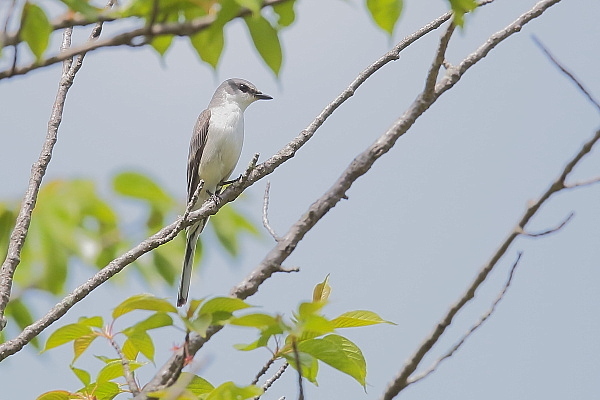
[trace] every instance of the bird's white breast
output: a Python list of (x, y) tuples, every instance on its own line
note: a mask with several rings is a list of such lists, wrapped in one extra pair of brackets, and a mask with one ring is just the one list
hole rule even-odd
[(205, 180), (205, 188), (213, 193), (220, 182), (227, 180), (233, 171), (239, 159), (242, 148), (244, 136), (244, 123), (242, 110), (236, 105), (225, 105), (227, 106), (216, 107), (211, 109), (211, 113), (206, 145), (202, 154), (199, 171), (200, 179)]

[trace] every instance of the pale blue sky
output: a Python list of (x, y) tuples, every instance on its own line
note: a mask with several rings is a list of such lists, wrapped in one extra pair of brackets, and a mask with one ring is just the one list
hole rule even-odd
[[(596, 111), (538, 50), (531, 39), (533, 33), (599, 97), (600, 2), (563, 1), (490, 53), (453, 89), (444, 95), (348, 193), (350, 200), (341, 202), (305, 237), (286, 265), (301, 267), (299, 274), (273, 276), (249, 302), (269, 311), (289, 314), (299, 301), (309, 299), (313, 286), (330, 273), (333, 290), (328, 316), (355, 309), (370, 309), (399, 325), (371, 327), (343, 332), (365, 352), (368, 368), (366, 395), (354, 380), (323, 365), (318, 388), (307, 383), (307, 399), (377, 399), (388, 383), (517, 222), (528, 201), (537, 198), (599, 124)], [(402, 38), (444, 12), (447, 2), (406, 0), (405, 11), (391, 43), (370, 21), (362, 3), (357, 1), (299, 2), (296, 25), (282, 33), (285, 61), (278, 81), (256, 56), (243, 25), (235, 21), (227, 31), (227, 48), (217, 73), (200, 63), (183, 38), (178, 40), (163, 62), (149, 49), (108, 49), (89, 54), (70, 92), (56, 150), (46, 178), (93, 177), (107, 192), (112, 174), (129, 168), (149, 174), (184, 201), (188, 141), (196, 118), (222, 79), (244, 77), (276, 99), (252, 105), (246, 113), (246, 138), (239, 171), (257, 151), (265, 160), (295, 136), (364, 68)], [(600, 185), (559, 195), (544, 207), (532, 223), (532, 230), (553, 227), (572, 210), (577, 215), (561, 232), (543, 239), (519, 239), (426, 361), (425, 368), (458, 339), (490, 305), (503, 284), (518, 250), (525, 251), (512, 287), (492, 319), (432, 376), (401, 394), (403, 399), (591, 399), (599, 395), (600, 316)], [(319, 131), (297, 155), (268, 178), (271, 183), (270, 221), (281, 234), (333, 183), (349, 162), (401, 115), (423, 86), (423, 79), (440, 33), (436, 32), (407, 49), (398, 60), (374, 75)], [(0, 121), (5, 145), (0, 148), (0, 199), (22, 197), (31, 165), (38, 157), (61, 68), (55, 67), (0, 83)], [(78, 382), (68, 369), (69, 356), (59, 349), (40, 356), (29, 349), (3, 362), (0, 398), (32, 398), (50, 389), (78, 389)], [(273, 245), (266, 232), (263, 240), (245, 240), (243, 258), (236, 262), (210, 249), (213, 237), (206, 235), (207, 254), (201, 273), (195, 273), (191, 296), (223, 295), (255, 266)], [(269, 355), (265, 352), (238, 353), (229, 345), (252, 340), (248, 332), (229, 328), (209, 343), (197, 357), (207, 363), (201, 374), (215, 384), (230, 379), (247, 384)], [(531, 6), (535, 1), (499, 0), (468, 17), (465, 31), (456, 33), (447, 55), (454, 64)], [(142, 291), (175, 298), (175, 288), (151, 288), (133, 282), (96, 291), (67, 314), (66, 322), (82, 315), (105, 315), (123, 298)], [(247, 190), (247, 198), (237, 203), (253, 221), (260, 222), (264, 181)], [(263, 399), (296, 398), (296, 376), (290, 372)], [(596, 149), (574, 173), (579, 180), (600, 175), (600, 154)], [(171, 333), (161, 337), (159, 367), (180, 335)], [(90, 271), (77, 272), (71, 289), (85, 280)], [(139, 376), (144, 383), (155, 369), (150, 364)], [(97, 366), (95, 360), (80, 361), (82, 367)], [(40, 298), (40, 315), (49, 305)]]

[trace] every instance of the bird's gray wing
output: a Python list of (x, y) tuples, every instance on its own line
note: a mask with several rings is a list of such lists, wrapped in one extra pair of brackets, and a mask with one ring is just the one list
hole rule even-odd
[(200, 181), (199, 172), (200, 161), (206, 144), (211, 113), (210, 110), (206, 109), (200, 114), (196, 123), (190, 144), (187, 168), (187, 189), (188, 195), (187, 200), (189, 203)]

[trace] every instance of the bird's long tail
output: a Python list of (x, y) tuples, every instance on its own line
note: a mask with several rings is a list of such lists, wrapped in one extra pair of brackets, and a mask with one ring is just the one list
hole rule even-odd
[(195, 250), (198, 238), (205, 226), (208, 219), (208, 217), (187, 228), (186, 233), (186, 245), (185, 254), (182, 273), (178, 295), (177, 306), (180, 307), (184, 305), (187, 301), (193, 265)]

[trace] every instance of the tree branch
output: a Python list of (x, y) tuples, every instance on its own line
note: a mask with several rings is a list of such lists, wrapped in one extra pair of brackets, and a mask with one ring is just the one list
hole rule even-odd
[[(457, 312), (473, 298), (478, 287), (484, 282), (488, 275), (518, 236), (522, 234), (526, 225), (548, 199), (555, 194), (566, 188), (565, 181), (575, 167), (600, 139), (600, 130), (598, 130), (593, 137), (583, 145), (578, 153), (568, 162), (559, 176), (535, 203), (529, 206), (514, 229), (503, 242), (487, 264), (483, 267), (462, 297), (454, 304), (432, 332), (418, 348), (397, 376), (389, 385), (381, 399), (392, 399), (409, 384), (409, 379), (424, 357), (438, 340), (452, 321)], [(440, 94), (447, 90), (447, 83), (460, 79), (461, 71), (465, 71), (480, 59), (490, 52), (489, 46), (494, 46), (505, 38), (520, 30), (524, 24), (539, 16), (547, 9), (560, 1), (541, 1), (531, 10), (520, 17), (508, 27), (492, 36), (482, 47), (465, 59), (449, 79), (444, 79), (437, 85), (436, 90)]]
[[(286, 370), (289, 365), (286, 361), (279, 369), (270, 379), (268, 379), (262, 387), (265, 392), (281, 377)], [(261, 397), (259, 396), (254, 399), (257, 400)]]
[(270, 187), (270, 182), (267, 182), (264, 195), (263, 202), (263, 206), (262, 219), (263, 225), (276, 242), (280, 240), (280, 239), (270, 225), (268, 218), (269, 195)]
[(522, 255), (522, 252), (519, 252), (517, 258), (510, 269), (509, 276), (505, 284), (493, 303), (490, 309), (480, 318), (478, 322), (471, 327), (468, 332), (463, 335), (458, 342), (441, 357), (435, 361), (433, 365), (426, 371), (418, 375), (408, 379), (407, 386), (417, 382), (425, 378), (435, 371), (443, 361), (453, 356), (455, 352), (459, 349), (474, 332), (481, 327), (494, 312), (499, 302), (503, 299), (511, 284), (514, 274)]
[[(87, 43), (41, 60), (33, 62), (27, 65), (0, 71), (0, 80), (19, 75), (23, 75), (33, 70), (52, 65), (81, 54), (85, 54), (98, 49), (103, 48), (127, 45), (127, 46), (138, 47), (148, 44), (152, 38), (165, 35), (190, 36), (210, 27), (217, 20), (217, 15), (212, 14), (206, 16), (200, 17), (187, 22), (180, 23), (172, 22), (154, 24), (137, 28), (114, 36), (110, 38)], [(272, 6), (289, 0), (265, 0), (262, 7)], [(236, 18), (242, 17), (250, 14), (251, 10), (243, 9)]]
[(122, 350), (119, 345), (114, 339), (111, 332), (106, 332), (105, 336), (111, 345), (115, 350), (121, 361), (125, 378), (128, 386), (131, 392), (134, 396), (138, 394), (140, 390), (135, 380), (134, 372), (131, 370), (129, 360), (125, 356)]
[(257, 374), (251, 383), (253, 385), (257, 384), (259, 380), (269, 369), (274, 362), (276, 358), (272, 357), (267, 361), (267, 362), (261, 369)]
[(526, 230), (521, 230), (517, 229), (518, 233), (524, 236), (533, 237), (539, 237), (548, 235), (556, 232), (563, 228), (574, 216), (574, 212), (571, 212), (560, 224), (553, 228), (543, 231), (534, 233), (525, 231)]
[(534, 34), (532, 38), (534, 42), (543, 52), (552, 63), (565, 75), (573, 82), (590, 102), (595, 106), (598, 111), (600, 111), (600, 103), (594, 99), (594, 98), (591, 94), (574, 75), (559, 62), (541, 42)]

